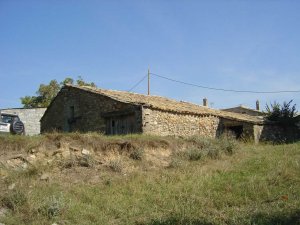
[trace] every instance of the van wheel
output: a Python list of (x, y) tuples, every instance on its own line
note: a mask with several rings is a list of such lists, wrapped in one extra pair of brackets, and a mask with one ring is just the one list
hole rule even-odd
[(20, 121), (16, 121), (12, 123), (11, 126), (11, 131), (13, 134), (17, 134), (20, 135), (24, 133), (24, 126), (23, 122)]

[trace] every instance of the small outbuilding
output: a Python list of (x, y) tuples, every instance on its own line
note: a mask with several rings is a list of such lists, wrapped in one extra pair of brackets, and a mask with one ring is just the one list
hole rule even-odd
[(253, 139), (256, 141), (268, 137), (267, 133), (263, 132), (265, 124), (263, 117), (218, 110), (186, 102), (173, 100), (168, 98), (157, 96), (145, 95), (122, 91), (108, 90), (89, 87), (81, 87), (68, 84), (64, 86), (50, 104), (41, 120), (41, 132), (59, 131), (64, 132), (96, 132), (103, 133), (108, 135), (138, 133), (168, 136), (166, 135), (185, 136), (199, 135), (210, 137), (216, 137), (225, 132), (231, 131), (236, 137), (244, 137)]

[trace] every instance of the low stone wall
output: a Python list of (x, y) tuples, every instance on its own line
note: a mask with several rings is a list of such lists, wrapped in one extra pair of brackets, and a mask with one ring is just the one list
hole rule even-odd
[(219, 118), (212, 116), (200, 116), (194, 115), (169, 112), (147, 108), (143, 108), (143, 125), (142, 129), (144, 134), (151, 134), (165, 136), (169, 135), (182, 136), (187, 136), (198, 135), (211, 137), (215, 137), (218, 135), (219, 127)]
[(281, 126), (274, 124), (266, 124), (264, 125), (255, 125), (254, 128), (254, 133), (256, 142), (261, 141), (269, 141), (281, 143), (282, 142), (287, 142), (300, 140), (300, 129), (296, 126), (286, 126), (288, 127)]
[(31, 109), (17, 108), (14, 108), (10, 109), (1, 109), (1, 112), (15, 114), (17, 114), (25, 126), (25, 131), (26, 135), (36, 135), (40, 134), (40, 120), (42, 116), (43, 116), (46, 109), (47, 108), (35, 108)]

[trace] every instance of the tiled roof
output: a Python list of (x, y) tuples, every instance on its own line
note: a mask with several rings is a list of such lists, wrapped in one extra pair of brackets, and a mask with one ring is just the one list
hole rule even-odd
[(259, 117), (236, 113), (223, 111), (210, 108), (182, 101), (178, 101), (171, 99), (163, 97), (150, 95), (146, 95), (129, 92), (124, 91), (108, 90), (97, 88), (90, 87), (86, 86), (76, 86), (68, 84), (66, 86), (90, 92), (97, 94), (103, 95), (120, 102), (133, 104), (138, 105), (142, 105), (151, 108), (165, 111), (169, 111), (177, 113), (193, 114), (198, 115), (210, 115), (219, 117), (229, 119), (259, 124), (263, 123), (263, 118)]
[(241, 105), (239, 106), (230, 108), (220, 109), (223, 111), (233, 112), (233, 110), (238, 110), (238, 109), (247, 111), (254, 112), (261, 115), (265, 115), (265, 113), (261, 111), (254, 109), (248, 107), (243, 105)]

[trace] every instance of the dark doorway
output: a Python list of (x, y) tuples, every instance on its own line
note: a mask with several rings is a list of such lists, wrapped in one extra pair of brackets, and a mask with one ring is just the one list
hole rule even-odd
[(241, 125), (237, 125), (239, 126), (230, 126), (225, 129), (230, 132), (228, 132), (228, 133), (234, 136), (238, 139), (241, 138), (243, 131), (243, 126)]
[(107, 117), (106, 128), (106, 134), (115, 135), (120, 135), (134, 133), (135, 131), (135, 122), (136, 124), (135, 116), (133, 115), (125, 115), (121, 116), (116, 116), (108, 118)]
[(74, 123), (76, 122), (75, 117), (75, 108), (74, 106), (70, 106), (69, 108), (68, 115), (68, 126), (67, 130), (68, 129), (67, 131), (69, 132), (73, 132), (74, 130), (73, 131), (74, 127)]

